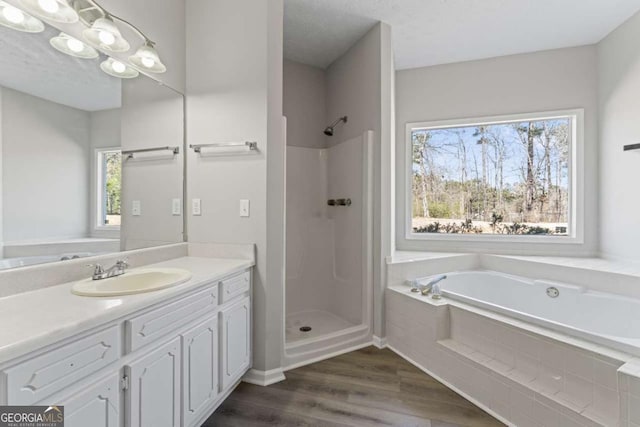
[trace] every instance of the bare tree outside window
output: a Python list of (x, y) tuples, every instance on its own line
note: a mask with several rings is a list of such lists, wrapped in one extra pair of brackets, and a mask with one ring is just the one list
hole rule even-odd
[(412, 158), (412, 228), (414, 233), (501, 234), (569, 236), (569, 160), (572, 129), (572, 117), (549, 119), (453, 127), (416, 129), (411, 130)]

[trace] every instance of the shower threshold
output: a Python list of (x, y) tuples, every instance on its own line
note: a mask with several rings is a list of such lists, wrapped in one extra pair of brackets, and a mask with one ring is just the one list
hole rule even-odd
[[(330, 312), (319, 310), (306, 310), (287, 315), (286, 323), (285, 370), (291, 369), (321, 360), (361, 346), (370, 344), (371, 339), (368, 325), (362, 324), (356, 325)], [(307, 326), (312, 329), (307, 330)]]

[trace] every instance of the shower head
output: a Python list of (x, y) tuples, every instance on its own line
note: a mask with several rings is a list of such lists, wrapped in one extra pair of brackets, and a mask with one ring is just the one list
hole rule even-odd
[(333, 123), (329, 126), (325, 127), (324, 134), (328, 136), (333, 136), (334, 134), (334, 130), (335, 126), (339, 124), (341, 122), (347, 123), (348, 117), (349, 116), (343, 116), (338, 119)]

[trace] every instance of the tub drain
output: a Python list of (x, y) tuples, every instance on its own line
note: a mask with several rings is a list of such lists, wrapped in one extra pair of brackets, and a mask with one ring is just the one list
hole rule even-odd
[(312, 329), (312, 327), (308, 326), (303, 326), (298, 329), (302, 332), (310, 332)]

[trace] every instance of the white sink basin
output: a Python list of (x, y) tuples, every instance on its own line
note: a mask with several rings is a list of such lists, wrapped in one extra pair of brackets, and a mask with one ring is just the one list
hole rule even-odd
[(75, 283), (70, 291), (75, 295), (98, 297), (127, 295), (154, 291), (177, 285), (188, 281), (192, 276), (189, 271), (180, 269), (164, 268), (146, 269), (133, 270), (122, 275), (110, 278), (99, 280), (94, 280), (90, 278)]

